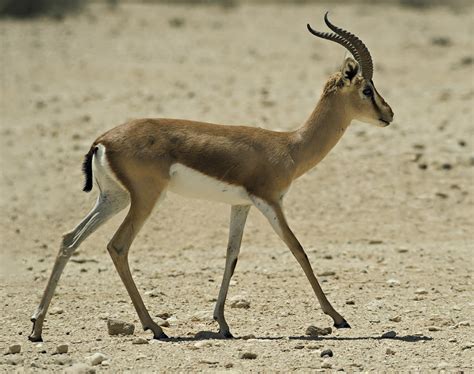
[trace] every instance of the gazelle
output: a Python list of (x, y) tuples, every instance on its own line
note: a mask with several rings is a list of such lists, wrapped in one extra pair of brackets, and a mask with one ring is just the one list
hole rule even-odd
[(353, 119), (385, 127), (393, 120), (393, 111), (376, 90), (372, 81), (373, 67), (369, 51), (359, 38), (329, 22), (326, 12), (325, 23), (334, 33), (318, 32), (307, 25), (309, 31), (315, 36), (338, 43), (351, 52), (354, 57), (345, 59), (341, 70), (330, 77), (314, 110), (302, 127), (292, 132), (278, 132), (252, 127), (220, 125), (176, 119), (139, 119), (120, 125), (100, 136), (92, 145), (85, 158), (83, 169), (86, 179), (84, 191), (92, 190), (94, 177), (100, 191), (96, 204), (89, 214), (70, 232), (64, 235), (52, 272), (40, 303), (32, 317), (33, 329), (28, 339), (41, 342), (43, 322), (62, 271), (75, 249), (91, 234), (111, 217), (131, 204), (128, 213), (107, 247), (116, 268), (130, 296), (144, 329), (152, 331), (155, 339), (168, 338), (161, 328), (152, 320), (133, 281), (128, 262), (128, 254), (131, 244), (156, 204), (170, 191), (186, 196), (224, 202), (231, 205), (230, 228), (224, 273), (213, 317), (218, 322), (220, 334), (224, 337), (233, 337), (224, 316), (224, 306), (230, 281), (237, 262), (245, 223), (250, 207), (255, 206), (268, 220), (274, 230), (289, 248), (302, 268), (312, 287), (324, 313), (330, 315), (336, 328), (350, 328), (349, 324), (330, 304), (316, 278), (303, 248), (287, 224), (282, 206), (283, 199), (292, 182), (318, 164), (337, 143)]

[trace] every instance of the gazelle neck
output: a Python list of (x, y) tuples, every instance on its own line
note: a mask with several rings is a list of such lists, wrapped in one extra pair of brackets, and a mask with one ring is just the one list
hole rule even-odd
[(346, 110), (337, 93), (333, 92), (322, 96), (313, 112), (305, 123), (301, 128), (294, 132), (294, 146), (292, 156), (296, 164), (296, 178), (305, 173), (321, 161), (336, 144), (342, 136), (349, 125), (351, 121), (351, 117)]

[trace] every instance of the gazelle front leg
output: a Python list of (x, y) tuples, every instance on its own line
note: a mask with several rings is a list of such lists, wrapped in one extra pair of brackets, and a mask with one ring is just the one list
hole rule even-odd
[(240, 250), (244, 227), (250, 206), (235, 205), (231, 207), (231, 212), (229, 236), (227, 249), (225, 269), (220, 290), (219, 293), (214, 312), (214, 319), (219, 323), (219, 333), (227, 338), (232, 338), (229, 328), (224, 316), (224, 307), (231, 278), (234, 272)]
[(304, 271), (314, 291), (324, 313), (330, 316), (333, 319), (335, 328), (350, 328), (350, 325), (346, 321), (332, 306), (326, 297), (321, 287), (314, 274), (313, 270), (306, 254), (303, 248), (287, 224), (280, 202), (266, 202), (265, 200), (255, 197), (251, 197), (254, 204), (264, 215), (268, 220), (276, 232), (289, 248)]

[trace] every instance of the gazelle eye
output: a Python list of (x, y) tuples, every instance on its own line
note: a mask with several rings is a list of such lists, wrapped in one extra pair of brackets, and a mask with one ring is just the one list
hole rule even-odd
[(372, 96), (373, 92), (371, 88), (369, 87), (368, 87), (364, 89), (363, 92), (364, 95), (369, 97)]

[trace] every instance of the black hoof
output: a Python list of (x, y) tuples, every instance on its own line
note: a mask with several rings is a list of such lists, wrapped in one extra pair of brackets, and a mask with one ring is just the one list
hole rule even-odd
[(39, 336), (35, 336), (31, 335), (29, 336), (28, 337), (29, 341), (34, 342), (43, 342), (43, 340), (41, 335)]
[(230, 331), (224, 332), (224, 333), (220, 331), (219, 330), (219, 334), (226, 339), (233, 339), (234, 337)]
[(343, 321), (339, 323), (334, 323), (334, 327), (339, 329), (340, 328), (351, 328), (351, 327), (345, 319), (343, 319)]
[(165, 340), (170, 338), (163, 332), (160, 333), (162, 334), (155, 335), (154, 334), (153, 339), (158, 340)]

